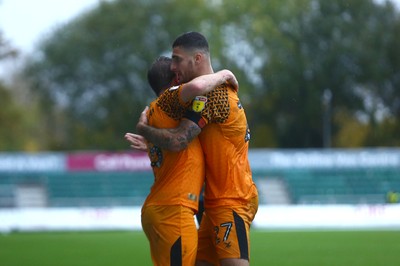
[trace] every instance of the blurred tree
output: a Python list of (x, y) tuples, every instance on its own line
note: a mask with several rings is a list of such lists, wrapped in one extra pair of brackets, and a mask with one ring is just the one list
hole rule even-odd
[(36, 95), (29, 89), (29, 85), (21, 74), (17, 69), (9, 69), (9, 64), (13, 64), (20, 59), (19, 51), (12, 46), (3, 36), (0, 30), (0, 62), (3, 69), (4, 80), (0, 80), (0, 151), (36, 151), (46, 149), (47, 145), (45, 135), (41, 124), (40, 113), (38, 107), (38, 103)]
[(10, 43), (3, 37), (3, 33), (4, 32), (0, 31), (0, 60), (3, 60), (10, 57), (15, 57), (18, 55), (18, 51), (10, 45)]
[(387, 3), (383, 8), (376, 10), (376, 18), (369, 23), (366, 23), (366, 27), (373, 33), (369, 35), (364, 32), (364, 40), (363, 45), (358, 47), (358, 53), (362, 55), (362, 59), (361, 63), (365, 69), (361, 76), (361, 80), (357, 90), (364, 96), (364, 106), (362, 114), (370, 128), (364, 145), (369, 146), (400, 146), (400, 69), (400, 14), (396, 12), (391, 4)]
[[(27, 142), (27, 137), (26, 128), (27, 121), (24, 117), (24, 110), (16, 102), (12, 93), (12, 89), (1, 80), (0, 81), (0, 150), (5, 151), (14, 151), (24, 149)], [(4, 61), (13, 58), (17, 57), (18, 53), (5, 39), (1, 31), (0, 32), (0, 61)]]
[[(46, 114), (45, 126), (51, 149), (119, 149), (127, 147), (122, 137), (126, 131), (134, 131), (136, 120), (144, 106), (154, 97), (146, 82), (146, 71), (150, 63), (161, 54), (169, 55), (173, 39), (183, 32), (191, 30), (202, 31), (209, 39), (214, 69), (229, 68), (237, 75), (240, 83), (239, 95), (246, 110), (252, 133), (252, 147), (279, 147), (288, 148), (319, 147), (333, 145), (338, 147), (389, 145), (398, 145), (400, 98), (399, 93), (399, 51), (400, 38), (399, 13), (389, 1), (381, 5), (372, 0), (336, 0), (332, 1), (316, 0), (286, 0), (254, 1), (250, 4), (243, 0), (147, 1), (116, 0), (111, 2), (100, 2), (98, 7), (57, 30), (45, 40), (39, 48), (40, 53), (33, 56), (26, 68), (27, 76), (41, 98), (41, 105)], [(358, 136), (345, 137), (358, 130), (363, 130)]]
[(40, 121), (36, 103), (33, 99), (28, 103), (23, 103), (18, 100), (16, 96), (16, 91), (19, 85), (13, 83), (10, 85), (5, 85), (0, 81), (0, 151), (36, 151), (41, 150), (47, 147), (45, 140), (43, 138), (42, 131), (40, 127)]
[[(252, 98), (249, 118), (253, 132), (272, 132), (272, 140), (257, 135), (253, 137), (255, 146), (274, 145), (280, 147), (323, 147), (325, 134), (332, 135), (332, 142), (336, 145), (354, 146), (351, 142), (336, 141), (343, 132), (352, 132), (343, 128), (352, 125), (351, 121), (358, 121), (362, 128), (370, 126), (370, 132), (374, 132), (374, 128), (379, 127), (380, 119), (375, 127), (373, 118), (385, 108), (389, 110), (387, 115), (393, 120), (397, 120), (398, 115), (399, 87), (398, 45), (400, 40), (398, 32), (399, 15), (390, 2), (380, 5), (371, 0), (339, 0), (333, 1), (315, 0), (257, 1), (249, 5), (240, 0), (232, 1), (225, 0), (223, 5), (228, 17), (236, 17), (230, 23), (232, 28), (240, 29), (234, 32), (236, 43), (243, 43), (239, 53), (249, 56), (243, 65), (249, 77), (249, 94)], [(357, 142), (356, 146), (368, 144), (373, 146), (382, 143), (379, 137), (372, 141), (368, 134), (364, 134), (361, 143)], [(331, 132), (324, 132), (324, 124), (332, 122)], [(328, 102), (324, 102), (326, 90), (330, 92), (331, 96)], [(344, 112), (350, 114), (337, 119), (334, 117)], [(370, 117), (366, 120), (360, 119), (361, 114)], [(232, 62), (237, 59), (231, 56)], [(333, 118), (329, 118), (328, 110)], [(351, 120), (344, 121), (346, 117)]]
[(42, 105), (48, 115), (46, 124), (51, 142), (50, 149), (120, 149), (128, 146), (123, 137), (125, 132), (134, 131), (137, 119), (146, 104), (155, 96), (147, 84), (146, 71), (153, 60), (161, 54), (170, 54), (172, 40), (180, 33), (190, 30), (201, 30), (200, 24), (205, 8), (204, 1), (169, 1), (161, 2), (153, 0), (133, 1), (120, 0), (111, 2), (100, 2), (98, 7), (57, 30), (42, 43), (39, 54), (35, 56), (27, 66), (26, 72), (36, 91), (41, 95)]
[(4, 151), (5, 150), (15, 150), (23, 148), (20, 144), (21, 142), (20, 136), (21, 137), (20, 131), (22, 131), (21, 122), (22, 118), (22, 114), (21, 110), (17, 109), (13, 103), (10, 91), (0, 82), (0, 126), (0, 150)]

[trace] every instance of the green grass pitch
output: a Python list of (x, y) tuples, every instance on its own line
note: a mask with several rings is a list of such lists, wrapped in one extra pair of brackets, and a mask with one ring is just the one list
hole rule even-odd
[[(251, 265), (296, 266), (359, 266), (399, 265), (400, 259), (400, 231), (290, 231), (269, 231), (253, 230), (251, 234)], [(0, 234), (0, 265), (5, 266), (102, 266), (117, 265), (121, 266), (136, 265), (151, 265), (148, 243), (142, 231), (117, 231), (115, 232), (60, 232), (38, 233), (22, 233)]]

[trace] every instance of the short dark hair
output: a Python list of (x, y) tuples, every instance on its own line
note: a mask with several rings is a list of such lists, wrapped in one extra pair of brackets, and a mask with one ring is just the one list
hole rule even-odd
[(150, 68), (147, 73), (147, 75), (148, 81), (153, 91), (155, 92), (157, 96), (165, 89), (171, 86), (172, 82), (175, 77), (175, 73), (170, 68), (172, 60), (171, 58), (163, 56), (160, 56), (153, 62)]
[(207, 39), (200, 33), (199, 32), (195, 32), (191, 31), (193, 32), (187, 32), (177, 37), (173, 43), (172, 48), (178, 47), (182, 47), (186, 50), (198, 49), (202, 50), (206, 52), (209, 52), (209, 47)]

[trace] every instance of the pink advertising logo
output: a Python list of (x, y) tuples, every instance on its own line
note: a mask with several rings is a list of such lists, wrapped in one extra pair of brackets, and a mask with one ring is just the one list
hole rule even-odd
[(147, 153), (141, 152), (116, 152), (114, 153), (110, 152), (105, 153), (81, 153), (69, 154), (67, 158), (67, 169), (70, 171), (98, 171), (102, 172), (105, 171), (140, 171), (151, 170), (150, 161), (148, 157)]

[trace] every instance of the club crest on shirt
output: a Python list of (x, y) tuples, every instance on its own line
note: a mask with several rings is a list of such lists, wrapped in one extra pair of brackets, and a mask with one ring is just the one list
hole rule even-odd
[(201, 112), (205, 107), (206, 101), (207, 103), (207, 97), (203, 96), (196, 96), (193, 101), (192, 106), (192, 110), (195, 112)]
[(163, 161), (163, 157), (162, 150), (158, 147), (150, 143), (149, 146), (149, 157), (151, 162), (151, 166), (159, 168), (161, 165)]

